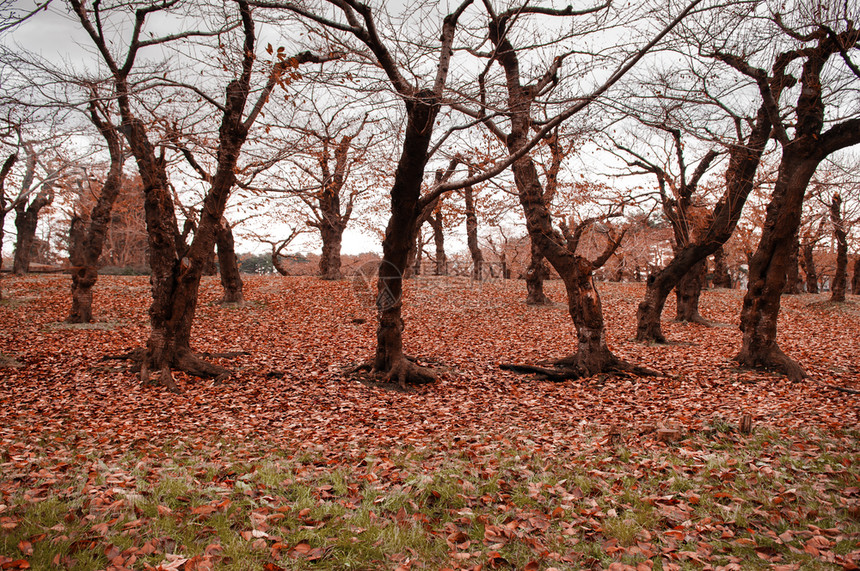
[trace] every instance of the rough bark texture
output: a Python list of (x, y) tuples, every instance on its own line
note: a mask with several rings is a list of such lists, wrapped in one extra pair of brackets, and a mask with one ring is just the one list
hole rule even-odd
[[(618, 246), (619, 241), (613, 241), (598, 261), (592, 262), (575, 253), (583, 228), (579, 227), (574, 233), (563, 236), (553, 227), (546, 195), (533, 160), (528, 153), (513, 163), (512, 168), (520, 202), (523, 208), (528, 232), (535, 250), (546, 258), (563, 280), (567, 292), (569, 312), (577, 332), (577, 351), (555, 364), (563, 369), (562, 376), (587, 376), (611, 370), (635, 370), (633, 366), (617, 358), (607, 347), (600, 297), (594, 286), (593, 272), (605, 262)], [(513, 153), (525, 145), (533, 125), (532, 106), (543, 82), (549, 82), (556, 70), (551, 70), (534, 84), (523, 86), (521, 82), (518, 57), (506, 33), (507, 18), (493, 17), (489, 27), (489, 37), (496, 49), (496, 57), (505, 72), (508, 96), (507, 112), (511, 123), (510, 132), (502, 137), (509, 151)], [(549, 372), (531, 369), (550, 377)], [(520, 367), (513, 370), (529, 370)]]
[(676, 286), (676, 300), (677, 304), (676, 321), (685, 322), (697, 323), (705, 325), (712, 325), (711, 322), (702, 317), (699, 312), (699, 301), (705, 279), (706, 271), (706, 258), (703, 258), (688, 271), (681, 279)]
[[(670, 292), (691, 269), (719, 249), (731, 236), (736, 226), (747, 198), (754, 185), (754, 177), (770, 134), (771, 124), (763, 105), (759, 110), (753, 127), (747, 139), (729, 147), (729, 165), (726, 172), (726, 184), (723, 196), (704, 222), (703, 227), (695, 236), (688, 235), (680, 241), (676, 238), (675, 255), (668, 265), (657, 273), (648, 276), (645, 295), (637, 310), (637, 328), (636, 339), (641, 342), (665, 343), (666, 339), (662, 331), (661, 318), (666, 299)], [(680, 227), (673, 224), (673, 229)]]
[(712, 283), (714, 287), (729, 288), (733, 288), (732, 279), (727, 266), (725, 252), (724, 248), (722, 246), (714, 252), (714, 271)]
[(376, 308), (378, 313), (377, 346), (372, 368), (385, 381), (397, 382), (402, 385), (406, 383), (424, 383), (436, 380), (433, 373), (407, 360), (403, 352), (402, 335), (404, 324), (402, 317), (403, 274), (406, 268), (409, 249), (415, 245), (416, 223), (422, 211), (420, 203), (421, 184), (423, 177), (434, 123), (440, 107), (436, 97), (431, 91), (417, 91), (413, 98), (406, 100), (407, 122), (403, 146), (395, 174), (394, 184), (391, 190), (391, 214), (383, 242), (383, 256), (378, 272)]
[(123, 155), (121, 141), (115, 127), (108, 119), (109, 114), (95, 98), (90, 107), (90, 118), (105, 140), (110, 156), (110, 166), (103, 185), (87, 222), (76, 216), (72, 220), (70, 232), (69, 250), (72, 276), (71, 293), (72, 303), (66, 322), (73, 323), (90, 323), (93, 318), (93, 295), (92, 290), (98, 278), (97, 264), (102, 252), (109, 228), (113, 206), (122, 188), (122, 177)]
[(794, 235), (789, 252), (786, 274), (786, 284), (783, 293), (793, 295), (801, 293), (801, 283), (799, 267), (799, 252), (800, 248), (798, 235)]
[(480, 281), (483, 279), (483, 254), (478, 244), (478, 222), (477, 220), (473, 187), (471, 185), (464, 188), (465, 208), (467, 243), (473, 264), (472, 268), (471, 277), (473, 280)]
[(817, 270), (814, 257), (815, 242), (806, 241), (802, 245), (802, 252), (803, 256), (801, 260), (801, 264), (804, 270), (806, 278), (805, 280), (807, 293), (815, 294), (819, 293), (819, 288)]
[(188, 245), (179, 229), (166, 171), (166, 161), (163, 153), (159, 155), (148, 136), (146, 125), (134, 114), (131, 102), (132, 86), (127, 82), (142, 44), (140, 37), (147, 16), (152, 10), (141, 9), (137, 11), (125, 61), (121, 66), (116, 62), (100, 27), (93, 24), (89, 10), (78, 0), (70, 0), (71, 5), (110, 70), (122, 121), (123, 132), (136, 161), (144, 188), (144, 202), (151, 273), (152, 302), (149, 312), (151, 330), (140, 372), (141, 381), (145, 383), (155, 380), (172, 391), (177, 389), (170, 368), (177, 368), (198, 376), (226, 376), (230, 371), (206, 362), (193, 353), (190, 347), (191, 328), (196, 308), (199, 284), (203, 269), (215, 246), (216, 234), (230, 192), (236, 180), (236, 167), (240, 150), (247, 136), (248, 130), (287, 67), (293, 64), (319, 60), (308, 52), (278, 63), (272, 68), (267, 82), (247, 119), (243, 119), (255, 57), (255, 30), (250, 8), (245, 0), (238, 0), (238, 8), (244, 40), (240, 75), (227, 85), (221, 114), (216, 157), (217, 166), (204, 199), (193, 241)]
[(525, 280), (527, 288), (527, 294), (526, 303), (529, 305), (542, 305), (551, 304), (551, 299), (544, 293), (544, 281), (548, 278), (549, 274), (541, 248), (530, 233), (529, 237), (530, 243), (530, 261), (525, 273)]
[(223, 293), (220, 304), (244, 304), (243, 283), (239, 269), (232, 229), (228, 221), (222, 217), (221, 222), (217, 229), (216, 240), (217, 254), (219, 262), (220, 277)]
[(433, 214), (428, 217), (428, 222), (433, 230), (433, 237), (435, 248), (435, 264), (434, 275), (443, 276), (448, 274), (447, 263), (447, 258), (444, 245), (444, 220), (441, 209), (442, 201), (439, 201)]
[(836, 266), (831, 291), (831, 301), (836, 302), (844, 302), (846, 294), (847, 284), (848, 249), (847, 234), (841, 210), (842, 204), (842, 200), (840, 194), (835, 194), (832, 199), (830, 210), (830, 216), (833, 227), (833, 231), (837, 246)]
[(31, 261), (32, 249), (38, 222), (38, 215), (41, 210), (52, 203), (54, 198), (53, 185), (46, 182), (32, 201), (28, 204), (26, 200), (19, 202), (15, 208), (16, 212), (15, 224), (17, 232), (13, 263), (13, 274), (18, 275), (28, 274)]
[[(789, 59), (804, 59), (800, 80), (801, 87), (794, 109), (795, 114), (793, 139), (789, 137), (777, 107), (778, 97), (772, 97), (769, 112), (774, 124), (774, 135), (782, 147), (782, 155), (771, 201), (768, 207), (759, 245), (751, 260), (748, 290), (743, 302), (740, 327), (743, 334), (742, 347), (735, 359), (743, 366), (777, 369), (796, 382), (807, 375), (800, 365), (782, 352), (777, 342), (777, 322), (791, 244), (799, 226), (803, 200), (810, 180), (819, 164), (831, 153), (860, 142), (860, 118), (839, 122), (823, 133), (824, 119), (821, 73), (830, 57), (844, 50), (844, 45), (856, 45), (856, 33), (847, 34), (817, 36), (816, 44), (802, 51), (790, 52)], [(767, 83), (758, 79), (759, 88), (768, 101)]]
[(322, 240), (322, 252), (319, 262), (319, 274), (322, 279), (331, 280), (342, 279), (341, 262), (342, 235), (352, 215), (354, 195), (350, 195), (344, 208), (342, 208), (342, 195), (348, 176), (348, 158), (354, 136), (345, 136), (335, 145), (333, 158), (334, 170), (331, 166), (330, 148), (332, 141), (328, 138), (322, 137), (323, 149), (318, 160), (322, 175), (322, 191), (318, 194), (316, 208), (317, 220), (308, 222), (310, 225), (319, 229)]

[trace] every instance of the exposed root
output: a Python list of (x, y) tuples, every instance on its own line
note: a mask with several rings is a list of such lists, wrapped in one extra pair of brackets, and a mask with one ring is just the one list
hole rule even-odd
[(697, 313), (688, 319), (684, 318), (676, 318), (675, 322), (688, 323), (692, 323), (700, 325), (707, 327), (715, 327), (716, 323), (709, 320), (705, 318), (698, 313)]
[(591, 376), (603, 373), (627, 373), (641, 377), (664, 376), (658, 371), (632, 364), (613, 356), (605, 361), (602, 367), (585, 367), (582, 363), (582, 359), (577, 355), (572, 355), (552, 362), (553, 368), (533, 365), (511, 364), (501, 364), (500, 369), (525, 374), (535, 374), (539, 380), (548, 380), (557, 382)]
[(438, 378), (435, 372), (428, 368), (420, 366), (405, 358), (395, 361), (387, 371), (373, 371), (382, 382), (395, 383), (402, 389), (405, 389), (407, 384), (426, 384), (435, 382)]
[(821, 381), (812, 379), (817, 383), (826, 388), (840, 392), (843, 392), (849, 394), (860, 394), (860, 390), (853, 389), (845, 387), (834, 385)]
[(202, 359), (200, 355), (210, 357), (222, 357), (227, 358), (250, 354), (246, 352), (212, 353), (203, 353), (199, 355), (188, 351), (182, 351), (170, 362), (166, 362), (156, 371), (146, 357), (146, 352), (144, 348), (137, 348), (121, 355), (106, 355), (100, 360), (128, 360), (132, 361), (131, 371), (140, 373), (141, 384), (161, 385), (173, 392), (179, 392), (171, 368), (182, 371), (194, 376), (214, 378), (217, 384), (229, 378), (231, 374), (230, 370)]
[(737, 362), (743, 367), (754, 369), (761, 369), (783, 373), (790, 381), (797, 382), (809, 377), (806, 371), (795, 361), (783, 353), (776, 343), (773, 343), (769, 350), (754, 354), (742, 350), (734, 359)]

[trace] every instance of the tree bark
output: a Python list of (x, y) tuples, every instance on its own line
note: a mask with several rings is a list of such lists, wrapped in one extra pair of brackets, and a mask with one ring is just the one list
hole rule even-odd
[(417, 91), (411, 100), (406, 100), (407, 122), (403, 145), (391, 193), (391, 214), (383, 241), (383, 256), (378, 272), (376, 305), (378, 314), (377, 345), (372, 368), (385, 381), (397, 382), (402, 385), (409, 383), (424, 383), (434, 381), (436, 377), (433, 372), (408, 361), (403, 353), (402, 336), (404, 325), (402, 317), (403, 275), (406, 268), (409, 250), (415, 243), (418, 219), (422, 211), (419, 203), (422, 183), (434, 122), (441, 106), (432, 91)]
[(803, 253), (802, 264), (806, 277), (806, 289), (807, 293), (815, 294), (819, 293), (819, 288), (817, 270), (814, 257), (814, 253), (815, 243), (810, 241), (805, 241), (802, 245), (802, 255)]
[(830, 215), (837, 246), (837, 251), (835, 272), (831, 292), (831, 302), (844, 302), (846, 298), (847, 277), (848, 255), (847, 235), (841, 211), (842, 201), (840, 194), (834, 194), (830, 208)]
[(789, 256), (787, 265), (786, 284), (783, 294), (794, 295), (801, 293), (800, 283), (801, 283), (799, 272), (799, 253), (800, 247), (799, 242), (799, 238), (796, 234), (792, 240), (789, 252)]
[(525, 274), (525, 280), (527, 288), (527, 292), (526, 305), (546, 305), (551, 303), (551, 299), (544, 293), (544, 280), (548, 278), (549, 272), (546, 266), (544, 256), (541, 251), (533, 236), (529, 234), (530, 248), (530, 261)]
[(770, 135), (771, 123), (763, 105), (758, 112), (754, 126), (746, 141), (731, 146), (729, 150), (729, 165), (726, 172), (726, 190), (717, 205), (709, 215), (705, 227), (696, 237), (685, 244), (677, 244), (674, 258), (665, 268), (647, 278), (645, 295), (637, 310), (637, 328), (636, 339), (641, 342), (663, 343), (667, 341), (661, 327), (661, 317), (667, 296), (686, 274), (698, 263), (717, 251), (731, 236), (734, 231), (747, 198), (754, 185), (754, 177)]
[[(842, 52), (845, 44), (854, 45), (858, 40), (853, 30), (842, 34), (819, 38), (816, 45), (801, 51), (791, 52), (792, 57), (803, 58), (799, 94), (794, 109), (794, 137), (790, 139), (776, 104), (780, 98), (771, 98), (770, 112), (774, 125), (774, 136), (782, 146), (782, 155), (771, 201), (768, 205), (760, 242), (750, 264), (749, 287), (742, 306), (740, 328), (743, 334), (742, 347), (736, 359), (743, 366), (775, 369), (785, 373), (790, 380), (797, 381), (807, 376), (799, 364), (783, 353), (777, 342), (777, 322), (791, 244), (799, 226), (803, 201), (809, 182), (818, 166), (828, 155), (841, 149), (860, 143), (860, 119), (850, 119), (834, 125), (822, 133), (825, 117), (821, 74), (830, 56)], [(766, 82), (758, 81), (760, 91), (768, 98)]]
[[(481, 281), (483, 278), (483, 255), (478, 243), (478, 224), (476, 212), (473, 187), (470, 185), (464, 188), (465, 208), (467, 243), (473, 263), (471, 277), (474, 281)], [(473, 172), (470, 171), (470, 177)]]
[(52, 203), (54, 196), (52, 183), (44, 183), (40, 191), (29, 205), (26, 200), (20, 201), (16, 207), (16, 217), (15, 222), (17, 233), (12, 272), (16, 275), (24, 275), (28, 273), (31, 261), (32, 249), (38, 222), (38, 215), (41, 210)]
[(853, 268), (852, 281), (852, 293), (855, 295), (860, 295), (860, 256), (855, 261)]
[(714, 252), (714, 275), (712, 283), (713, 283), (714, 287), (718, 287), (731, 289), (733, 284), (726, 262), (725, 250), (723, 245)]
[(222, 217), (216, 233), (216, 243), (220, 272), (220, 277), (223, 293), (220, 304), (244, 304), (243, 283), (239, 269), (232, 229), (228, 221)]
[(447, 259), (444, 244), (444, 222), (441, 210), (442, 201), (438, 202), (434, 214), (428, 217), (428, 222), (433, 230), (433, 236), (435, 248), (435, 267), (434, 274), (438, 276), (448, 275), (447, 266)]
[(676, 321), (696, 323), (704, 325), (711, 326), (712, 323), (700, 315), (699, 308), (699, 302), (705, 279), (706, 269), (706, 258), (703, 258), (692, 267), (681, 279), (676, 286)]
[[(17, 153), (12, 153), (4, 162), (2, 167), (0, 167), (0, 276), (2, 276), (2, 249), (4, 234), (5, 219), (8, 211), (7, 200), (5, 192), (5, 181), (14, 165), (17, 160)], [(0, 285), (0, 299), (3, 299), (2, 290), (2, 285)]]
[(337, 280), (342, 279), (341, 263), (341, 253), (342, 237), (344, 229), (340, 224), (327, 224), (323, 223), (320, 227), (322, 242), (322, 253), (319, 262), (319, 267), (320, 277), (325, 280)]
[(102, 252), (111, 220), (113, 206), (122, 188), (122, 176), (123, 160), (122, 143), (114, 125), (109, 121), (109, 113), (101, 108), (94, 95), (94, 99), (90, 106), (90, 118), (105, 140), (110, 156), (110, 166), (104, 183), (89, 218), (88, 224), (77, 216), (73, 217), (70, 232), (70, 260), (72, 267), (72, 303), (66, 323), (90, 323), (93, 318), (93, 295), (92, 290), (98, 278), (97, 264)]

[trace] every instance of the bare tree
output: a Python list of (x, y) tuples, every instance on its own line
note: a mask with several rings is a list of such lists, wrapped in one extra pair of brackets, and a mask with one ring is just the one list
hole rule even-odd
[[(774, 10), (772, 22), (797, 48), (784, 52), (778, 59), (784, 65), (775, 73), (770, 73), (735, 55), (723, 54), (722, 59), (754, 80), (765, 103), (765, 110), (773, 126), (773, 136), (782, 148), (782, 157), (759, 244), (751, 259), (749, 288), (744, 300), (741, 317), (742, 347), (735, 359), (743, 366), (777, 369), (793, 380), (801, 380), (807, 374), (798, 363), (783, 353), (776, 340), (777, 322), (791, 240), (799, 225), (803, 200), (809, 183), (820, 163), (831, 154), (860, 142), (860, 117), (826, 119), (824, 94), (829, 87), (827, 79), (833, 77), (822, 74), (832, 58), (847, 64), (848, 74), (860, 79), (860, 72), (850, 58), (850, 53), (857, 48), (860, 35), (854, 27), (855, 15), (847, 13), (848, 5), (837, 8), (836, 16), (829, 21), (810, 19), (816, 10), (797, 4), (786, 16)], [(781, 90), (775, 90), (773, 83), (781, 76), (782, 82), (799, 83), (800, 89), (796, 101), (786, 109), (780, 106)], [(799, 80), (788, 73), (789, 64), (800, 65)]]
[(93, 315), (92, 305), (93, 299), (92, 289), (98, 278), (98, 261), (101, 256), (111, 218), (112, 207), (118, 196), (122, 187), (122, 173), (124, 158), (122, 144), (119, 134), (111, 121), (108, 109), (98, 97), (93, 87), (93, 96), (89, 106), (89, 117), (105, 141), (110, 159), (108, 171), (87, 221), (75, 213), (71, 222), (69, 245), (69, 256), (72, 267), (72, 305), (66, 321), (70, 323), (88, 323), (92, 321)]
[[(178, 2), (173, 0), (134, 9), (132, 29), (122, 59), (115, 56), (103, 25), (106, 15), (98, 3), (87, 9), (80, 0), (70, 0), (73, 9), (110, 73), (122, 121), (122, 128), (138, 167), (144, 186), (153, 300), (149, 310), (151, 330), (141, 368), (141, 381), (146, 383), (158, 376), (157, 382), (172, 390), (177, 390), (170, 368), (178, 368), (196, 375), (223, 377), (229, 374), (228, 369), (206, 362), (190, 349), (191, 327), (196, 307), (200, 277), (213, 249), (228, 197), (236, 181), (237, 161), (250, 129), (275, 87), (284, 81), (285, 72), (303, 63), (324, 61), (307, 51), (294, 57), (282, 57), (268, 69), (265, 82), (250, 110), (246, 110), (252, 82), (256, 38), (251, 8), (245, 0), (237, 0), (238, 22), (232, 21), (212, 30), (188, 30), (157, 37), (143, 35), (146, 18), (175, 7)], [(197, 227), (190, 245), (186, 243), (179, 229), (168, 179), (164, 152), (158, 153), (149, 135), (147, 123), (136, 114), (132, 100), (135, 90), (130, 78), (142, 49), (186, 38), (219, 36), (238, 26), (242, 39), (239, 74), (226, 85), (224, 103), (205, 97), (220, 113), (216, 168), (204, 198)]]

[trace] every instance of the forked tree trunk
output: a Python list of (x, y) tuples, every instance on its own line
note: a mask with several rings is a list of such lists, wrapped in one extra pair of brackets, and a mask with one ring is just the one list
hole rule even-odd
[(800, 283), (801, 284), (799, 269), (799, 238), (795, 235), (792, 241), (789, 253), (784, 294), (795, 295), (801, 293)]
[(54, 196), (52, 183), (45, 183), (40, 191), (29, 205), (24, 201), (20, 202), (16, 208), (16, 216), (15, 223), (17, 234), (12, 271), (16, 275), (24, 275), (28, 273), (31, 261), (32, 249), (38, 222), (38, 216), (41, 210), (52, 203)]
[(830, 209), (830, 215), (837, 246), (837, 251), (835, 272), (831, 292), (831, 301), (836, 302), (845, 302), (847, 279), (848, 252), (847, 234), (841, 212), (842, 200), (840, 195), (836, 194), (833, 197)]
[(223, 216), (216, 232), (216, 245), (220, 271), (220, 277), (223, 293), (220, 304), (244, 304), (245, 300), (243, 290), (243, 284), (238, 265), (238, 260), (235, 250), (235, 244), (231, 226)]
[(676, 286), (676, 321), (696, 323), (706, 325), (712, 325), (710, 321), (701, 316), (699, 310), (699, 302), (705, 279), (706, 269), (706, 258), (703, 258), (692, 267), (681, 279)]
[(802, 244), (802, 255), (803, 253), (802, 264), (806, 277), (806, 293), (819, 294), (819, 288), (817, 270), (814, 258), (814, 251), (815, 243), (807, 241)]
[[(475, 207), (473, 187), (471, 185), (464, 188), (466, 228), (468, 248), (471, 256), (473, 265), (472, 267), (471, 278), (476, 281), (481, 281), (483, 277), (483, 255), (478, 243), (478, 224)], [(468, 174), (472, 176), (472, 170)]]
[(90, 323), (93, 318), (93, 295), (92, 290), (98, 278), (97, 264), (102, 252), (109, 228), (113, 206), (122, 188), (123, 151), (121, 141), (114, 125), (99, 115), (109, 116), (108, 112), (97, 107), (101, 104), (94, 102), (90, 105), (90, 119), (101, 133), (107, 144), (110, 156), (110, 165), (108, 173), (90, 217), (88, 224), (76, 216), (72, 220), (70, 232), (70, 260), (72, 267), (72, 304), (66, 323)]
[(552, 300), (544, 293), (544, 281), (548, 278), (549, 272), (546, 266), (544, 255), (542, 253), (534, 238), (530, 234), (530, 261), (525, 274), (525, 280), (527, 288), (527, 292), (526, 305), (543, 305), (550, 304)]
[(714, 253), (714, 275), (712, 283), (714, 287), (728, 288), (728, 289), (732, 288), (732, 279), (727, 267), (724, 247), (720, 246)]

